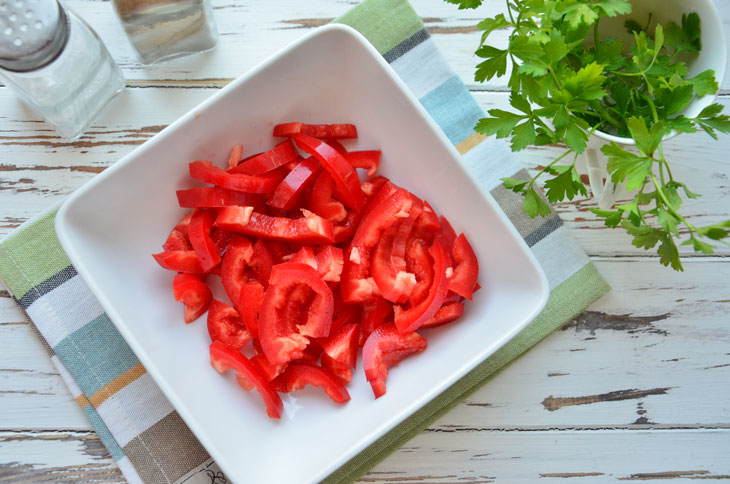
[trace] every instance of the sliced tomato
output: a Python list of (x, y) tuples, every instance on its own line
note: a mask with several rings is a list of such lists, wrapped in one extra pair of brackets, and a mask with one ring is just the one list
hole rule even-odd
[(165, 269), (177, 272), (190, 273), (201, 273), (205, 272), (202, 267), (199, 259), (194, 250), (172, 250), (152, 255), (158, 264)]
[(477, 283), (479, 268), (477, 258), (471, 246), (462, 232), (456, 239), (453, 245), (452, 253), (454, 264), (454, 273), (449, 285), (450, 290), (470, 300)]
[(370, 383), (376, 399), (385, 394), (386, 390), (385, 382), (388, 374), (388, 370), (408, 356), (425, 350), (428, 342), (416, 332), (412, 332), (405, 334), (399, 332), (393, 323), (387, 323), (374, 330), (367, 339), (363, 347), (363, 367), (367, 379)]
[(273, 136), (278, 137), (286, 137), (301, 133), (316, 138), (330, 138), (334, 139), (353, 138), (357, 138), (357, 131), (355, 126), (351, 124), (307, 124), (299, 122), (292, 122), (279, 124), (274, 127)]
[(225, 253), (221, 267), (221, 280), (226, 293), (233, 304), (240, 312), (241, 308), (239, 304), (241, 289), (244, 282), (244, 275), (246, 266), (250, 261), (253, 254), (253, 247), (249, 239), (241, 235), (236, 234), (232, 237)]
[(191, 323), (197, 319), (206, 311), (207, 311), (213, 296), (211, 291), (205, 283), (198, 277), (192, 274), (179, 273), (173, 278), (173, 292), (175, 300), (183, 303), (185, 307), (184, 314), (184, 319), (186, 324)]
[(221, 207), (234, 205), (253, 206), (261, 206), (263, 202), (261, 195), (242, 192), (219, 187), (196, 187), (176, 191), (179, 206), (186, 208), (202, 208)]
[(232, 307), (220, 301), (213, 299), (209, 305), (207, 324), (209, 335), (212, 341), (219, 341), (237, 350), (242, 349), (252, 338), (251, 334), (240, 320), (239, 313)]
[(228, 172), (232, 174), (259, 175), (270, 172), (275, 169), (298, 158), (297, 152), (291, 140), (286, 140), (270, 150), (256, 155), (242, 162)]
[(296, 219), (291, 219), (283, 217), (274, 217), (255, 212), (253, 212), (253, 207), (226, 207), (221, 209), (215, 222), (216, 226), (235, 232), (259, 237), (291, 241), (326, 244), (334, 241), (332, 223), (306, 210), (302, 210), (304, 217)]
[(252, 384), (259, 392), (263, 398), (267, 409), (267, 415), (272, 418), (280, 418), (283, 411), (283, 403), (277, 392), (271, 386), (263, 377), (260, 372), (252, 362), (238, 351), (230, 347), (219, 341), (214, 341), (210, 346), (210, 352), (211, 364), (219, 373), (223, 373), (229, 369), (233, 369), (242, 377)]
[(250, 193), (270, 193), (274, 191), (278, 185), (286, 175), (286, 169), (274, 170), (259, 176), (240, 174), (232, 174), (212, 165), (212, 163), (207, 161), (196, 161), (189, 164), (189, 172), (191, 177), (204, 183), (207, 183), (232, 190)]
[(347, 390), (341, 381), (332, 373), (316, 365), (309, 363), (293, 363), (289, 365), (284, 373), (287, 389), (289, 392), (303, 388), (307, 385), (311, 385), (321, 387), (330, 398), (337, 403), (343, 403), (350, 400), (350, 396)]
[(302, 194), (314, 181), (321, 168), (315, 158), (309, 157), (296, 165), (287, 175), (277, 187), (267, 204), (285, 211), (291, 210), (295, 205)]

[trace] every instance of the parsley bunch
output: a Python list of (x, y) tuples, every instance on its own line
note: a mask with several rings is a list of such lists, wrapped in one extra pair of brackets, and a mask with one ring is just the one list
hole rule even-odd
[[(531, 217), (549, 215), (549, 205), (535, 192), (535, 182), (544, 174), (552, 176), (544, 182), (547, 200), (557, 202), (589, 193), (575, 167), (577, 155), (585, 151), (589, 136), (596, 130), (636, 140), (637, 155), (612, 143), (601, 148), (608, 159), (607, 169), (614, 183), (623, 183), (627, 190), (637, 194), (630, 203), (614, 206), (612, 210), (590, 209), (610, 227), (622, 226), (633, 238), (633, 245), (647, 250), (656, 247), (662, 264), (683, 271), (675, 239), (687, 235), (682, 245), (692, 245), (694, 250), (708, 254), (713, 252), (712, 240), (726, 243), (730, 221), (703, 227), (694, 226), (680, 214), (681, 192), (688, 198), (699, 197), (684, 184), (675, 179), (662, 151), (662, 138), (673, 130), (689, 133), (702, 129), (716, 140), (717, 132), (730, 133), (730, 120), (719, 104), (713, 104), (691, 119), (680, 113), (694, 98), (716, 93), (719, 87), (711, 69), (689, 79), (686, 63), (701, 50), (700, 19), (696, 13), (684, 14), (680, 25), (673, 23), (650, 30), (651, 17), (640, 24), (634, 20), (625, 21), (625, 28), (633, 35), (634, 43), (626, 47), (620, 40), (600, 37), (601, 18), (630, 14), (631, 6), (628, 0), (507, 0), (508, 12), (482, 21), (477, 26), (483, 33), (476, 55), (484, 60), (477, 65), (475, 79), (479, 82), (506, 75), (509, 58), (512, 66), (509, 82), (511, 90), (510, 102), (515, 111), (494, 109), (474, 127), (477, 132), (502, 138), (510, 137), (512, 150), (519, 151), (530, 145), (564, 144), (568, 150), (542, 169), (530, 180), (503, 178), (504, 187), (524, 195), (523, 209)], [(511, 29), (507, 47), (503, 49), (484, 43), (496, 29)], [(445, 0), (462, 8), (477, 8), (483, 0)], [(570, 164), (557, 164), (566, 157)]]

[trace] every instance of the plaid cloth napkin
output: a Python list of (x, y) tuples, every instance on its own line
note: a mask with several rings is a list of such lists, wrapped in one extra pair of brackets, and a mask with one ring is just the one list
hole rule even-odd
[[(109, 451), (130, 483), (200, 483), (221, 482), (222, 474), (144, 369), (76, 272), (58, 242), (53, 226), (54, 208), (23, 225), (0, 244), (0, 276), (48, 344), (54, 364)], [(551, 294), (545, 310), (535, 321), (508, 344), (449, 389), (324, 480), (329, 484), (353, 482), (485, 383), (495, 373), (571, 319), (610, 289), (555, 213), (545, 218), (530, 219), (522, 213), (520, 197), (502, 187), (499, 178), (507, 176), (527, 179), (528, 173), (517, 164), (503, 143), (474, 133), (472, 128), (483, 113), (465, 87), (443, 59), (408, 0), (366, 0), (339, 19), (364, 34), (411, 89), (459, 151), (472, 176), (487, 187), (538, 258), (549, 279)]]

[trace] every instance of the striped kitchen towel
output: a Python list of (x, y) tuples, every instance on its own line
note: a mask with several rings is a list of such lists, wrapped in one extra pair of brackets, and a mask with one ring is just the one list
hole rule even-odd
[[(223, 481), (224, 477), (146, 372), (76, 272), (58, 243), (53, 226), (55, 209), (27, 222), (0, 244), (0, 276), (45, 339), (60, 374), (129, 482), (198, 484)], [(366, 0), (336, 21), (351, 25), (366, 36), (410, 88), (463, 156), (463, 162), (473, 177), (488, 188), (541, 263), (550, 283), (551, 294), (545, 310), (520, 334), (458, 382), (326, 479), (327, 484), (351, 483), (485, 383), (495, 373), (582, 311), (610, 289), (556, 214), (534, 220), (523, 215), (521, 197), (501, 187), (500, 178), (506, 176), (527, 179), (528, 173), (518, 165), (503, 142), (473, 133), (473, 125), (484, 115), (464, 85), (444, 60), (407, 0)]]

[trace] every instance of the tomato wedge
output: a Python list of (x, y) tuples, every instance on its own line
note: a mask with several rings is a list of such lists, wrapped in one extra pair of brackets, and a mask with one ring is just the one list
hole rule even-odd
[(229, 369), (233, 369), (242, 377), (255, 386), (263, 398), (266, 405), (267, 415), (272, 418), (280, 418), (283, 411), (283, 403), (277, 392), (273, 390), (272, 386), (264, 379), (260, 372), (250, 360), (242, 354), (234, 349), (218, 341), (214, 341), (209, 348), (211, 364), (219, 373), (223, 373)]
[(208, 308), (212, 299), (212, 293), (208, 286), (196, 276), (192, 274), (179, 273), (173, 278), (173, 292), (175, 300), (183, 303), (185, 307), (184, 314), (184, 320), (186, 324), (191, 323), (200, 317)]
[(220, 341), (238, 350), (242, 349), (252, 338), (251, 334), (240, 320), (239, 313), (232, 307), (220, 301), (213, 299), (210, 304), (208, 311), (207, 327), (211, 341)]
[(331, 174), (336, 186), (340, 188), (343, 196), (341, 201), (348, 207), (357, 210), (359, 210), (364, 202), (364, 195), (362, 191), (357, 173), (350, 163), (339, 153), (333, 148), (324, 142), (315, 138), (302, 134), (295, 134), (291, 137), (296, 143), (298, 147), (315, 157), (326, 170)]
[(400, 362), (406, 357), (412, 354), (424, 351), (427, 346), (427, 341), (416, 332), (412, 332), (405, 334), (399, 332), (393, 323), (387, 323), (374, 330), (367, 339), (363, 347), (363, 365), (367, 379), (370, 383), (376, 399), (385, 394), (386, 390), (385, 382), (388, 374), (388, 369)]
[(476, 287), (479, 269), (477, 258), (472, 248), (464, 234), (460, 234), (454, 242), (452, 254), (455, 265), (453, 277), (449, 284), (449, 289), (467, 299), (471, 300), (473, 292)]
[(350, 400), (350, 396), (347, 390), (341, 381), (332, 373), (312, 363), (293, 363), (288, 366), (284, 374), (287, 390), (292, 391), (303, 388), (307, 385), (319, 386), (324, 389), (325, 393), (336, 403), (343, 403)]
[(307, 124), (299, 122), (292, 122), (279, 124), (274, 127), (273, 136), (278, 137), (286, 137), (301, 133), (316, 138), (330, 138), (334, 139), (353, 138), (357, 138), (357, 131), (355, 126), (351, 124)]

